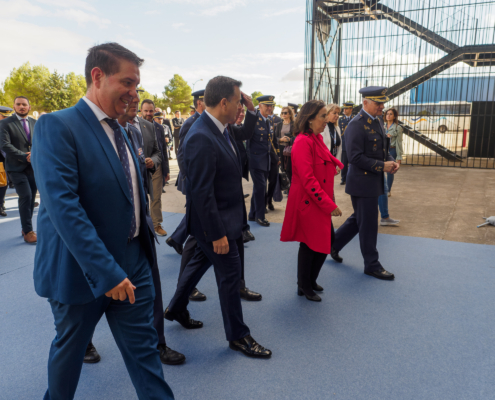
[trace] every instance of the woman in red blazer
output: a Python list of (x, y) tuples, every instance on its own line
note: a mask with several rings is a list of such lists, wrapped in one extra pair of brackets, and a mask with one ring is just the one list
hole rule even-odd
[(334, 177), (343, 166), (341, 162), (331, 155), (320, 134), (325, 128), (326, 109), (324, 101), (312, 100), (303, 105), (297, 117), (295, 124), (295, 132), (299, 132), (292, 148), (292, 181), (281, 234), (281, 242), (295, 241), (300, 242), (298, 258), (298, 294), (312, 301), (322, 301), (315, 292), (324, 290), (315, 282), (327, 256), (331, 251), (331, 216), (339, 216), (343, 214), (334, 201)]

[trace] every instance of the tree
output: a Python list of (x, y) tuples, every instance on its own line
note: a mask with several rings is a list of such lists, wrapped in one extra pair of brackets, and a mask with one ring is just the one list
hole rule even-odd
[(70, 99), (70, 95), (67, 89), (66, 81), (63, 75), (56, 72), (58, 71), (54, 71), (51, 75), (47, 83), (45, 91), (45, 98), (42, 106), (45, 111), (51, 112), (67, 108), (71, 106)]
[(68, 93), (70, 107), (74, 105), (85, 95), (87, 90), (86, 81), (83, 75), (77, 75), (73, 72), (69, 72), (65, 77), (65, 83), (66, 89)]
[(164, 100), (164, 107), (170, 107), (174, 113), (177, 109), (183, 113), (189, 112), (189, 106), (193, 104), (191, 93), (192, 93), (192, 89), (182, 77), (178, 74), (174, 74), (173, 78), (169, 82), (168, 86), (165, 86), (163, 94)]
[(263, 94), (262, 93), (258, 91), (254, 91), (251, 95), (252, 101), (254, 106), (256, 107), (259, 103), (256, 99), (258, 97), (263, 96)]

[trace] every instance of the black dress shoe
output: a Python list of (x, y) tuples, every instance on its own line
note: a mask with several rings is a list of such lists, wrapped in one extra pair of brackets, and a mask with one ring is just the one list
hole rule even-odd
[(251, 335), (250, 335), (238, 340), (229, 342), (229, 347), (234, 350), (239, 351), (250, 357), (263, 358), (270, 358), (272, 354), (271, 350), (266, 349), (254, 340)]
[(312, 285), (312, 289), (315, 291), (323, 291), (324, 289), (324, 288), (316, 283)]
[(258, 218), (257, 220), (256, 218), (256, 222), (260, 225), (266, 227), (270, 226), (269, 220), (268, 222), (266, 219), (266, 218), (262, 220)]
[(37, 207), (39, 207), (39, 202), (35, 202), (34, 205), (35, 209)]
[(164, 318), (170, 321), (176, 321), (180, 323), (184, 328), (189, 329), (198, 329), (203, 327), (203, 323), (201, 321), (197, 321), (190, 318), (189, 310), (186, 310), (180, 313), (173, 313), (169, 311), (168, 306), (164, 313)]
[(341, 185), (345, 185), (346, 183), (347, 182), (343, 181), (339, 184)]
[(248, 194), (244, 194), (244, 198), (248, 198), (250, 195)]
[(298, 294), (299, 296), (303, 296), (304, 295), (308, 300), (316, 302), (321, 302), (321, 297), (316, 294), (317, 293), (311, 292), (305, 292), (302, 288), (298, 287)]
[(247, 231), (243, 231), (243, 243), (246, 243), (250, 241), (254, 241), (255, 239), (254, 235), (248, 230)]
[(253, 221), (254, 223), (255, 219), (256, 218), (249, 217), (248, 216), (248, 221)]
[(250, 301), (261, 301), (262, 299), (262, 295), (258, 293), (251, 291), (246, 287), (240, 289), (240, 297), (245, 300)]
[(268, 208), (265, 208), (265, 214), (269, 212)]
[(189, 300), (192, 301), (206, 301), (207, 297), (196, 288), (195, 287), (189, 297)]
[(370, 272), (363, 272), (367, 275), (374, 277), (378, 279), (385, 280), (394, 280), (395, 277), (394, 274), (389, 272), (382, 268), (380, 269), (382, 270), (378, 270)]
[(83, 361), (85, 363), (93, 364), (94, 363), (98, 363), (101, 359), (100, 355), (99, 354), (93, 344), (90, 342), (87, 347)]
[(170, 237), (166, 240), (166, 244), (173, 248), (179, 255), (182, 255), (183, 250), (183, 246), (180, 244), (179, 244), (172, 239), (172, 237)]
[(6, 213), (4, 208), (0, 207), (0, 216), (5, 217), (7, 217), (7, 213)]
[(272, 211), (276, 210), (275, 209), (273, 204), (271, 203), (268, 204), (268, 209)]
[(332, 247), (330, 256), (331, 254), (332, 259), (339, 263), (341, 263), (343, 262), (343, 258), (341, 257), (340, 256), (338, 251), (337, 251)]
[(160, 353), (160, 359), (163, 364), (170, 365), (176, 365), (181, 364), (186, 361), (186, 357), (182, 354), (168, 347), (164, 344), (159, 344), (158, 347), (157, 347)]

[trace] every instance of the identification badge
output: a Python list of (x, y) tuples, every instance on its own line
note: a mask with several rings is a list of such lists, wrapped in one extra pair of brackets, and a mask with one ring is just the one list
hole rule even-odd
[(143, 151), (142, 148), (139, 148), (138, 151), (139, 156), (143, 155)]

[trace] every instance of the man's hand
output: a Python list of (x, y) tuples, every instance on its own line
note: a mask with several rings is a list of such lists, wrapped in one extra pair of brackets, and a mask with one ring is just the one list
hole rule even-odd
[(154, 167), (154, 163), (152, 159), (150, 158), (145, 158), (145, 160), (146, 168), (150, 169)]
[(334, 216), (342, 216), (342, 212), (338, 206), (336, 209), (332, 211), (331, 215)]
[(27, 156), (26, 160), (28, 161), (26, 162), (30, 162), (31, 156), (31, 152), (27, 152), (26, 154)]
[(227, 254), (229, 251), (229, 245), (228, 240), (226, 236), (225, 236), (220, 239), (215, 241), (213, 241), (213, 248), (215, 253), (218, 254)]
[(134, 305), (135, 301), (134, 291), (137, 288), (132, 284), (128, 278), (125, 278), (122, 282), (111, 290), (105, 293), (106, 297), (112, 297), (113, 300), (118, 300), (122, 301), (126, 300), (127, 296), (129, 296), (129, 302)]
[(244, 101), (243, 104), (246, 106), (249, 111), (255, 112), (255, 110), (251, 97), (241, 91), (242, 99), (243, 97)]
[(394, 171), (395, 165), (396, 163), (393, 161), (388, 161), (384, 163), (383, 171), (388, 173), (392, 173), (393, 169)]
[(166, 143), (169, 143), (169, 139), (167, 136), (165, 139)]
[(170, 179), (170, 173), (166, 175), (168, 176), (165, 177), (165, 182), (169, 181)]
[(399, 169), (400, 167), (400, 163), (396, 162), (394, 164), (394, 168), (391, 173), (391, 174), (395, 174)]

